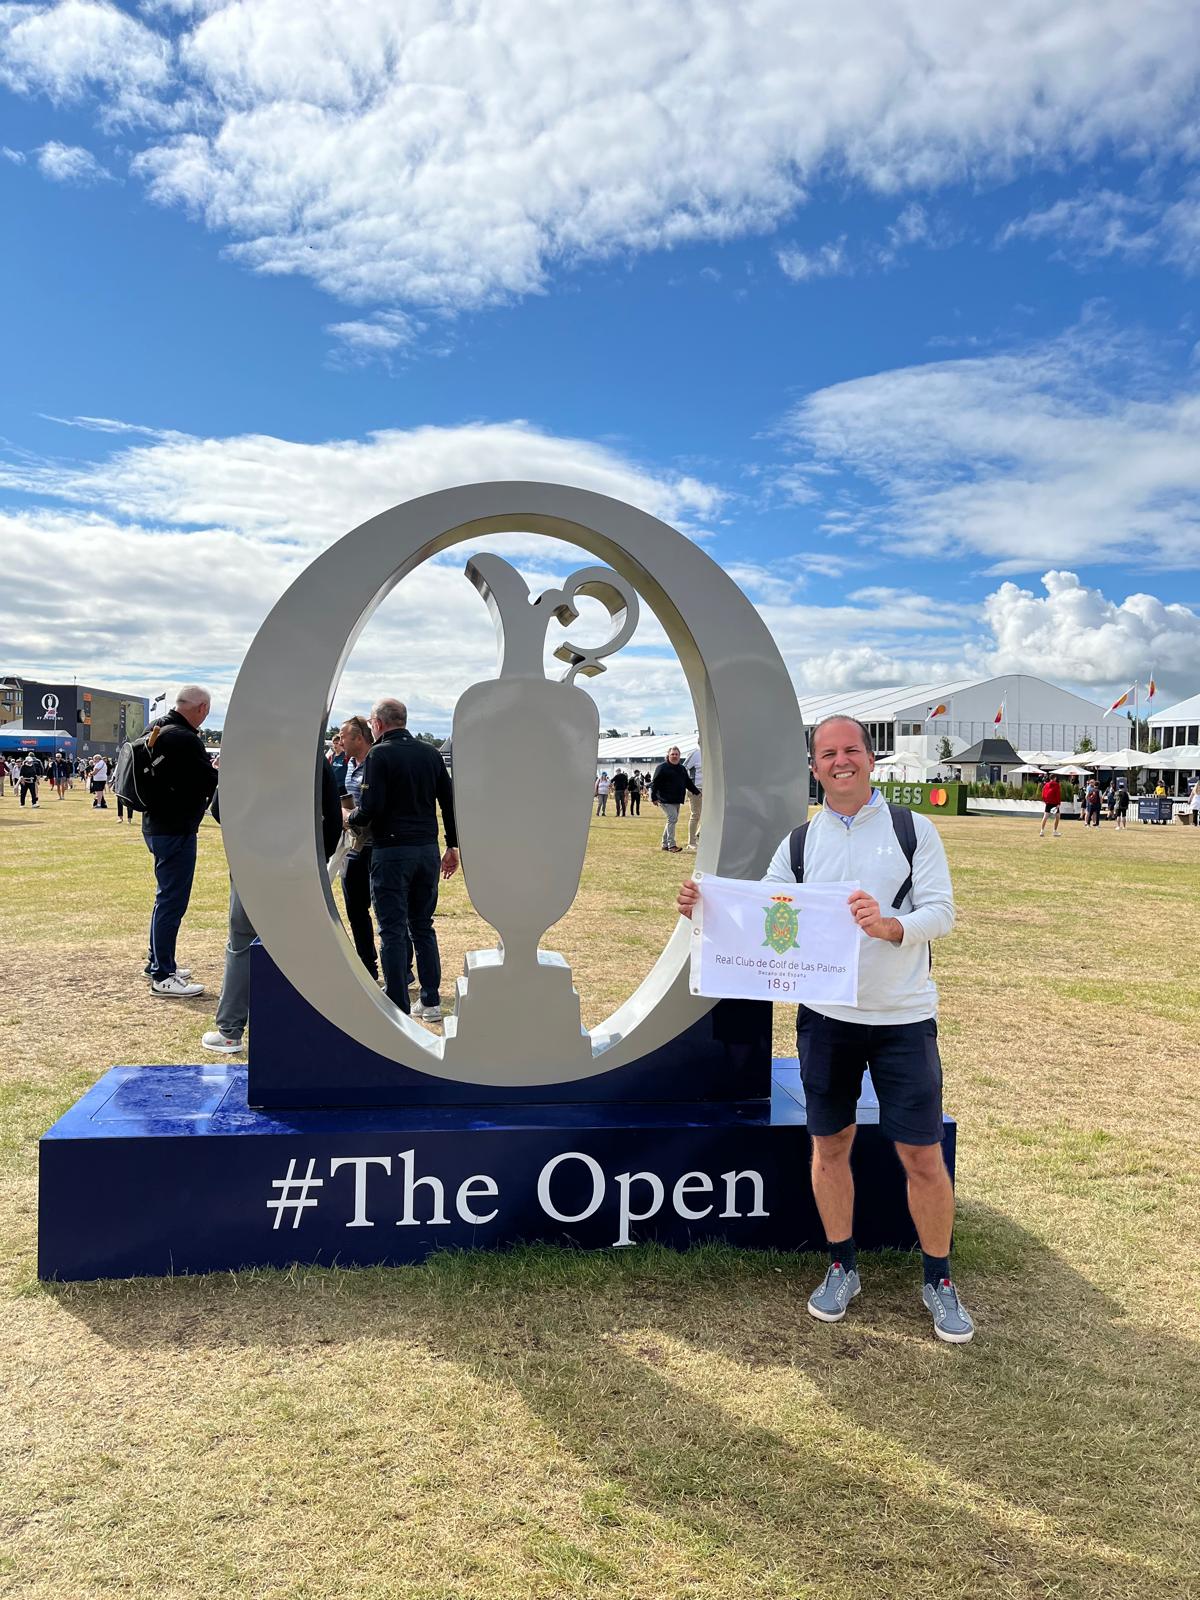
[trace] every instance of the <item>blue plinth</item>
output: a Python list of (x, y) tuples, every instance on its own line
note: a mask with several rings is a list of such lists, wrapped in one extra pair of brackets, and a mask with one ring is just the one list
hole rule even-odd
[[(536, 1241), (604, 1248), (652, 1240), (676, 1247), (717, 1239), (748, 1248), (814, 1249), (823, 1241), (809, 1182), (809, 1142), (798, 1070), (795, 1060), (774, 1062), (769, 1100), (594, 1104), (443, 1105), (261, 1110), (248, 1104), (246, 1069), (227, 1065), (114, 1067), (44, 1135), (40, 1145), (39, 1276), (71, 1280), (227, 1270), (247, 1266), (410, 1264), (441, 1248), (499, 1248)], [(868, 1086), (858, 1110), (856, 1235), (863, 1248), (914, 1246), (902, 1170), (890, 1144), (879, 1135), (877, 1105)], [(943, 1147), (953, 1176), (956, 1127), (945, 1118)]]
[(766, 1100), (770, 1094), (772, 1006), (762, 1001), (720, 1000), (697, 1022), (669, 1042), (626, 1065), (580, 1080), (522, 1088), (483, 1085), (436, 1078), (376, 1054), (330, 1023), (282, 974), (266, 949), (257, 941), (250, 949), (252, 1006), (248, 1066), (249, 1104), (263, 1109), (377, 1106), (578, 1104), (582, 1102), (629, 1103)]

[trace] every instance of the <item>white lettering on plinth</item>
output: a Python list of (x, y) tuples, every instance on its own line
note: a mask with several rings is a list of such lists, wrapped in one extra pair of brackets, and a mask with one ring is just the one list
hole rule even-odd
[(421, 1222), (414, 1214), (415, 1192), (418, 1187), (428, 1186), (433, 1196), (433, 1211), (428, 1226), (450, 1225), (444, 1209), (444, 1187), (440, 1179), (433, 1176), (414, 1178), (415, 1150), (400, 1153), (399, 1157), (404, 1169), (404, 1186), (403, 1215), (397, 1220), (396, 1226), (421, 1226)]
[[(580, 1152), (565, 1152), (546, 1163), (539, 1175), (537, 1190), (538, 1202), (544, 1212), (558, 1222), (576, 1222), (584, 1220), (594, 1214), (603, 1201), (606, 1185), (602, 1169), (592, 1157)], [(567, 1215), (557, 1210), (550, 1197), (550, 1180), (560, 1164), (570, 1159), (584, 1162), (592, 1178), (592, 1198), (587, 1207), (577, 1215)]]
[(367, 1188), (367, 1168), (373, 1164), (382, 1167), (386, 1175), (391, 1176), (392, 1164), (390, 1156), (333, 1157), (330, 1162), (330, 1177), (340, 1168), (347, 1165), (354, 1168), (354, 1215), (346, 1227), (373, 1227), (374, 1223), (366, 1216)]
[(673, 1208), (680, 1217), (689, 1220), (701, 1220), (712, 1212), (712, 1204), (698, 1210), (686, 1204), (687, 1196), (695, 1194), (713, 1194), (713, 1180), (705, 1173), (694, 1171), (682, 1175), (674, 1186), (672, 1197)]
[[(663, 1203), (665, 1192), (663, 1183), (655, 1174), (643, 1171), (635, 1174), (625, 1173), (618, 1175), (616, 1182), (620, 1192), (618, 1237), (615, 1242), (616, 1247), (631, 1244), (629, 1230), (631, 1222), (644, 1221), (657, 1214)], [(645, 1183), (650, 1189), (650, 1204), (648, 1209), (640, 1212), (633, 1212), (630, 1207), (630, 1190), (634, 1183)]]
[(458, 1189), (456, 1197), (456, 1209), (462, 1221), (477, 1224), (484, 1224), (495, 1219), (498, 1214), (498, 1207), (482, 1214), (473, 1211), (469, 1203), (473, 1199), (496, 1198), (499, 1192), (497, 1182), (487, 1175), (479, 1174), (465, 1179)]

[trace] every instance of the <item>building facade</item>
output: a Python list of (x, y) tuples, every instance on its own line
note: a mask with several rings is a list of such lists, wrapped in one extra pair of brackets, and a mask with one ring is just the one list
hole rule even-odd
[(927, 683), (903, 687), (800, 697), (799, 703), (807, 728), (829, 715), (845, 713), (868, 725), (877, 754), (906, 754), (931, 763), (942, 758), (942, 740), (949, 740), (950, 758), (986, 738), (1005, 738), (1020, 751), (1059, 752), (1069, 756), (1086, 740), (1095, 750), (1116, 751), (1130, 744), (1130, 724), (1124, 717), (1105, 717), (1104, 708), (1050, 682), (1022, 673), (989, 678)]
[(1148, 717), (1146, 721), (1153, 736), (1164, 750), (1184, 746), (1200, 746), (1200, 693), (1184, 701)]
[(66, 733), (75, 739), (77, 754), (114, 756), (122, 743), (139, 735), (146, 727), (148, 715), (147, 698), (115, 690), (10, 677), (0, 680), (8, 688), (0, 688), (0, 723), (20, 724), (32, 731), (55, 734)]

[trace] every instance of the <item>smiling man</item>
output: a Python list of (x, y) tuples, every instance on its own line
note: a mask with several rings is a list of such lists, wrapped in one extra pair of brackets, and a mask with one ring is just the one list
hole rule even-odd
[[(937, 991), (931, 976), (930, 943), (954, 927), (954, 902), (945, 851), (931, 821), (887, 804), (870, 783), (875, 760), (868, 730), (855, 719), (836, 715), (817, 724), (810, 739), (810, 764), (825, 794), (820, 812), (781, 841), (766, 875), (772, 881), (859, 882), (848, 901), (861, 933), (858, 1006), (798, 1007), (797, 1046), (813, 1149), (812, 1187), (827, 1238), (830, 1262), (825, 1278), (808, 1300), (809, 1313), (821, 1322), (839, 1322), (861, 1287), (853, 1232), (854, 1188), (850, 1159), (864, 1070), (869, 1068), (879, 1101), (881, 1130), (893, 1141), (906, 1173), (909, 1205), (924, 1257), (923, 1298), (939, 1340), (963, 1344), (973, 1337), (973, 1323), (957, 1296), (949, 1265), (955, 1199), (942, 1154), (942, 1073), (937, 1044)], [(681, 888), (677, 905), (690, 918), (700, 892), (690, 878)]]

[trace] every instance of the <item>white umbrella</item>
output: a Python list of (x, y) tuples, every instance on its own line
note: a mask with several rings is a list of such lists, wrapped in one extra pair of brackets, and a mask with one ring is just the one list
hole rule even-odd
[(1060, 776), (1091, 776), (1089, 769), (1073, 764), (1068, 764), (1055, 769), (1055, 775)]
[(1147, 768), (1163, 771), (1200, 771), (1200, 746), (1177, 746), (1151, 754), (1143, 753), (1138, 764)]
[(1009, 769), (1011, 774), (1036, 775), (1046, 771), (1047, 767), (1034, 764), (1024, 764), (1019, 766)]
[(1086, 759), (1091, 767), (1112, 770), (1129, 770), (1153, 764), (1153, 758), (1144, 753), (1128, 748), (1117, 752), (1088, 754)]

